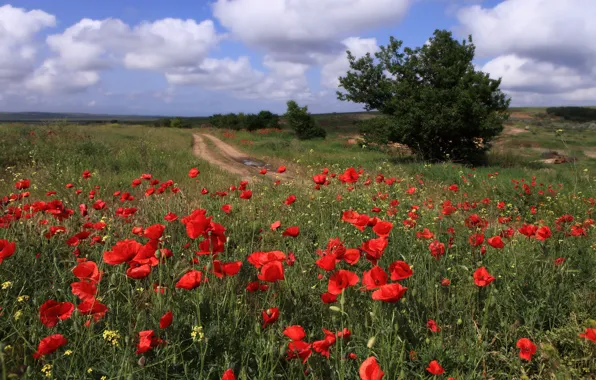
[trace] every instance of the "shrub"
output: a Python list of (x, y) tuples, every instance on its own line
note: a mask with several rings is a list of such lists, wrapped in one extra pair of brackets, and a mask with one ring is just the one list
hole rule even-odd
[(287, 118), (289, 126), (294, 130), (298, 138), (302, 140), (317, 138), (326, 138), (326, 131), (317, 124), (313, 116), (308, 111), (307, 106), (299, 107), (295, 101), (292, 100), (287, 102), (287, 111), (284, 116)]
[(345, 76), (339, 78), (340, 85), (346, 92), (338, 92), (338, 99), (364, 104), (366, 110), (378, 110), (391, 118), (377, 123), (371, 122), (368, 127), (381, 126), (382, 131), (375, 134), (378, 138), (383, 135), (390, 141), (406, 144), (423, 159), (436, 160), (451, 159), (457, 161), (473, 162), (491, 147), (491, 140), (503, 130), (503, 122), (507, 119), (510, 100), (499, 90), (500, 80), (489, 79), (488, 74), (475, 70), (473, 62), (475, 48), (470, 36), (467, 43), (454, 40), (450, 32), (437, 30), (426, 45), (414, 49), (406, 48), (400, 53), (402, 42), (391, 37), (389, 45), (381, 47), (381, 51), (375, 54), (376, 60), (369, 54), (357, 60), (348, 50), (348, 58), (351, 70)]

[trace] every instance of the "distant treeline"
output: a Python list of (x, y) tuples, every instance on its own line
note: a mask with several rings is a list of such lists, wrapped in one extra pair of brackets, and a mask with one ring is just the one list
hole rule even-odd
[(580, 107), (551, 107), (546, 109), (547, 114), (557, 116), (569, 121), (583, 122), (596, 121), (596, 108)]
[(279, 120), (279, 116), (269, 111), (264, 110), (256, 114), (235, 113), (223, 114), (215, 114), (209, 117), (187, 117), (163, 118), (148, 123), (156, 127), (181, 128), (190, 128), (199, 127), (206, 124), (216, 128), (228, 128), (237, 130), (244, 129), (251, 131), (267, 128), (278, 128)]

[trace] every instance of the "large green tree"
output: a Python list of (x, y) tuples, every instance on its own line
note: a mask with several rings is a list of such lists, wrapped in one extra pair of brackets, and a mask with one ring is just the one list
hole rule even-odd
[(340, 86), (345, 92), (337, 91), (338, 99), (363, 104), (366, 110), (377, 110), (385, 116), (362, 123), (362, 130), (367, 140), (379, 143), (394, 142), (406, 144), (423, 159), (438, 160), (475, 161), (489, 149), (492, 141), (503, 129), (503, 123), (507, 119), (510, 100), (499, 88), (501, 80), (490, 79), (488, 74), (475, 69), (473, 62), (475, 50), (471, 37), (461, 42), (455, 40), (449, 31), (437, 30), (425, 45), (414, 49), (402, 47), (403, 42), (391, 37), (388, 45), (381, 47), (374, 57), (369, 53), (357, 60), (348, 50), (350, 69), (345, 76), (339, 78)]

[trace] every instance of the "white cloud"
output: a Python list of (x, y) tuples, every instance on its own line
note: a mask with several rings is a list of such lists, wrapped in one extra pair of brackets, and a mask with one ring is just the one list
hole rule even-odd
[(47, 38), (47, 44), (57, 55), (47, 59), (27, 82), (29, 88), (49, 92), (67, 92), (83, 90), (100, 82), (99, 72), (105, 69), (122, 66), (129, 69), (140, 69), (162, 71), (183, 68), (192, 68), (201, 63), (220, 39), (215, 30), (213, 22), (209, 20), (198, 23), (194, 20), (184, 20), (168, 18), (149, 23), (145, 22), (132, 27), (118, 19), (109, 19), (102, 20), (83, 19), (59, 34), (52, 35)]
[(347, 57), (346, 50), (349, 50), (356, 58), (360, 58), (368, 53), (372, 54), (380, 50), (375, 38), (365, 38), (351, 37), (341, 41), (346, 48), (332, 60), (321, 67), (321, 84), (325, 87), (334, 89), (339, 87), (339, 82), (338, 78), (345, 75), (349, 69), (349, 63)]
[(398, 23), (404, 16), (411, 1), (407, 0), (237, 0), (218, 0), (213, 6), (214, 16), (238, 38), (250, 45), (264, 49), (276, 58), (305, 63), (309, 62), (309, 53), (337, 54), (343, 48), (339, 40), (346, 37), (369, 29)]
[(596, 10), (596, 0), (505, 0), (493, 8), (484, 8), (479, 5), (462, 8), (457, 15), (460, 24), (457, 29), (460, 34), (465, 35), (472, 34), (478, 57), (492, 59), (483, 66), (483, 70), (490, 73), (492, 77), (503, 77), (502, 88), (512, 96), (514, 103), (532, 101), (536, 104), (553, 101), (567, 101), (596, 102), (595, 92), (596, 84), (596, 46), (593, 42), (596, 38), (596, 25), (593, 21)]
[(11, 5), (5, 5), (0, 7), (0, 81), (4, 86), (12, 84), (21, 80), (34, 70), (35, 59), (37, 51), (37, 47), (35, 39), (36, 35), (44, 28), (55, 26), (56, 21), (54, 16), (40, 10), (35, 10), (27, 11), (24, 9), (12, 7)]

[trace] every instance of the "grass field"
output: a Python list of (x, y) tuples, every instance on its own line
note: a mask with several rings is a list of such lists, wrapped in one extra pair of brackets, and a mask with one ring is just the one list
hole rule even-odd
[[(330, 133), (326, 140), (299, 142), (287, 131), (246, 132), (185, 130), (110, 125), (82, 126), (70, 125), (0, 126), (0, 362), (3, 379), (221, 379), (227, 369), (239, 379), (381, 379), (424, 379), (428, 378), (481, 379), (575, 379), (596, 377), (596, 249), (594, 220), (596, 160), (590, 156), (596, 132), (532, 126), (528, 132), (519, 121), (507, 127), (485, 166), (473, 169), (452, 163), (428, 164), (348, 142), (357, 131), (344, 117), (320, 116)], [(210, 132), (249, 155), (288, 170), (273, 178), (255, 173), (247, 183), (193, 155), (192, 134)], [(578, 158), (575, 163), (558, 165), (541, 163), (541, 149), (559, 150)]]

